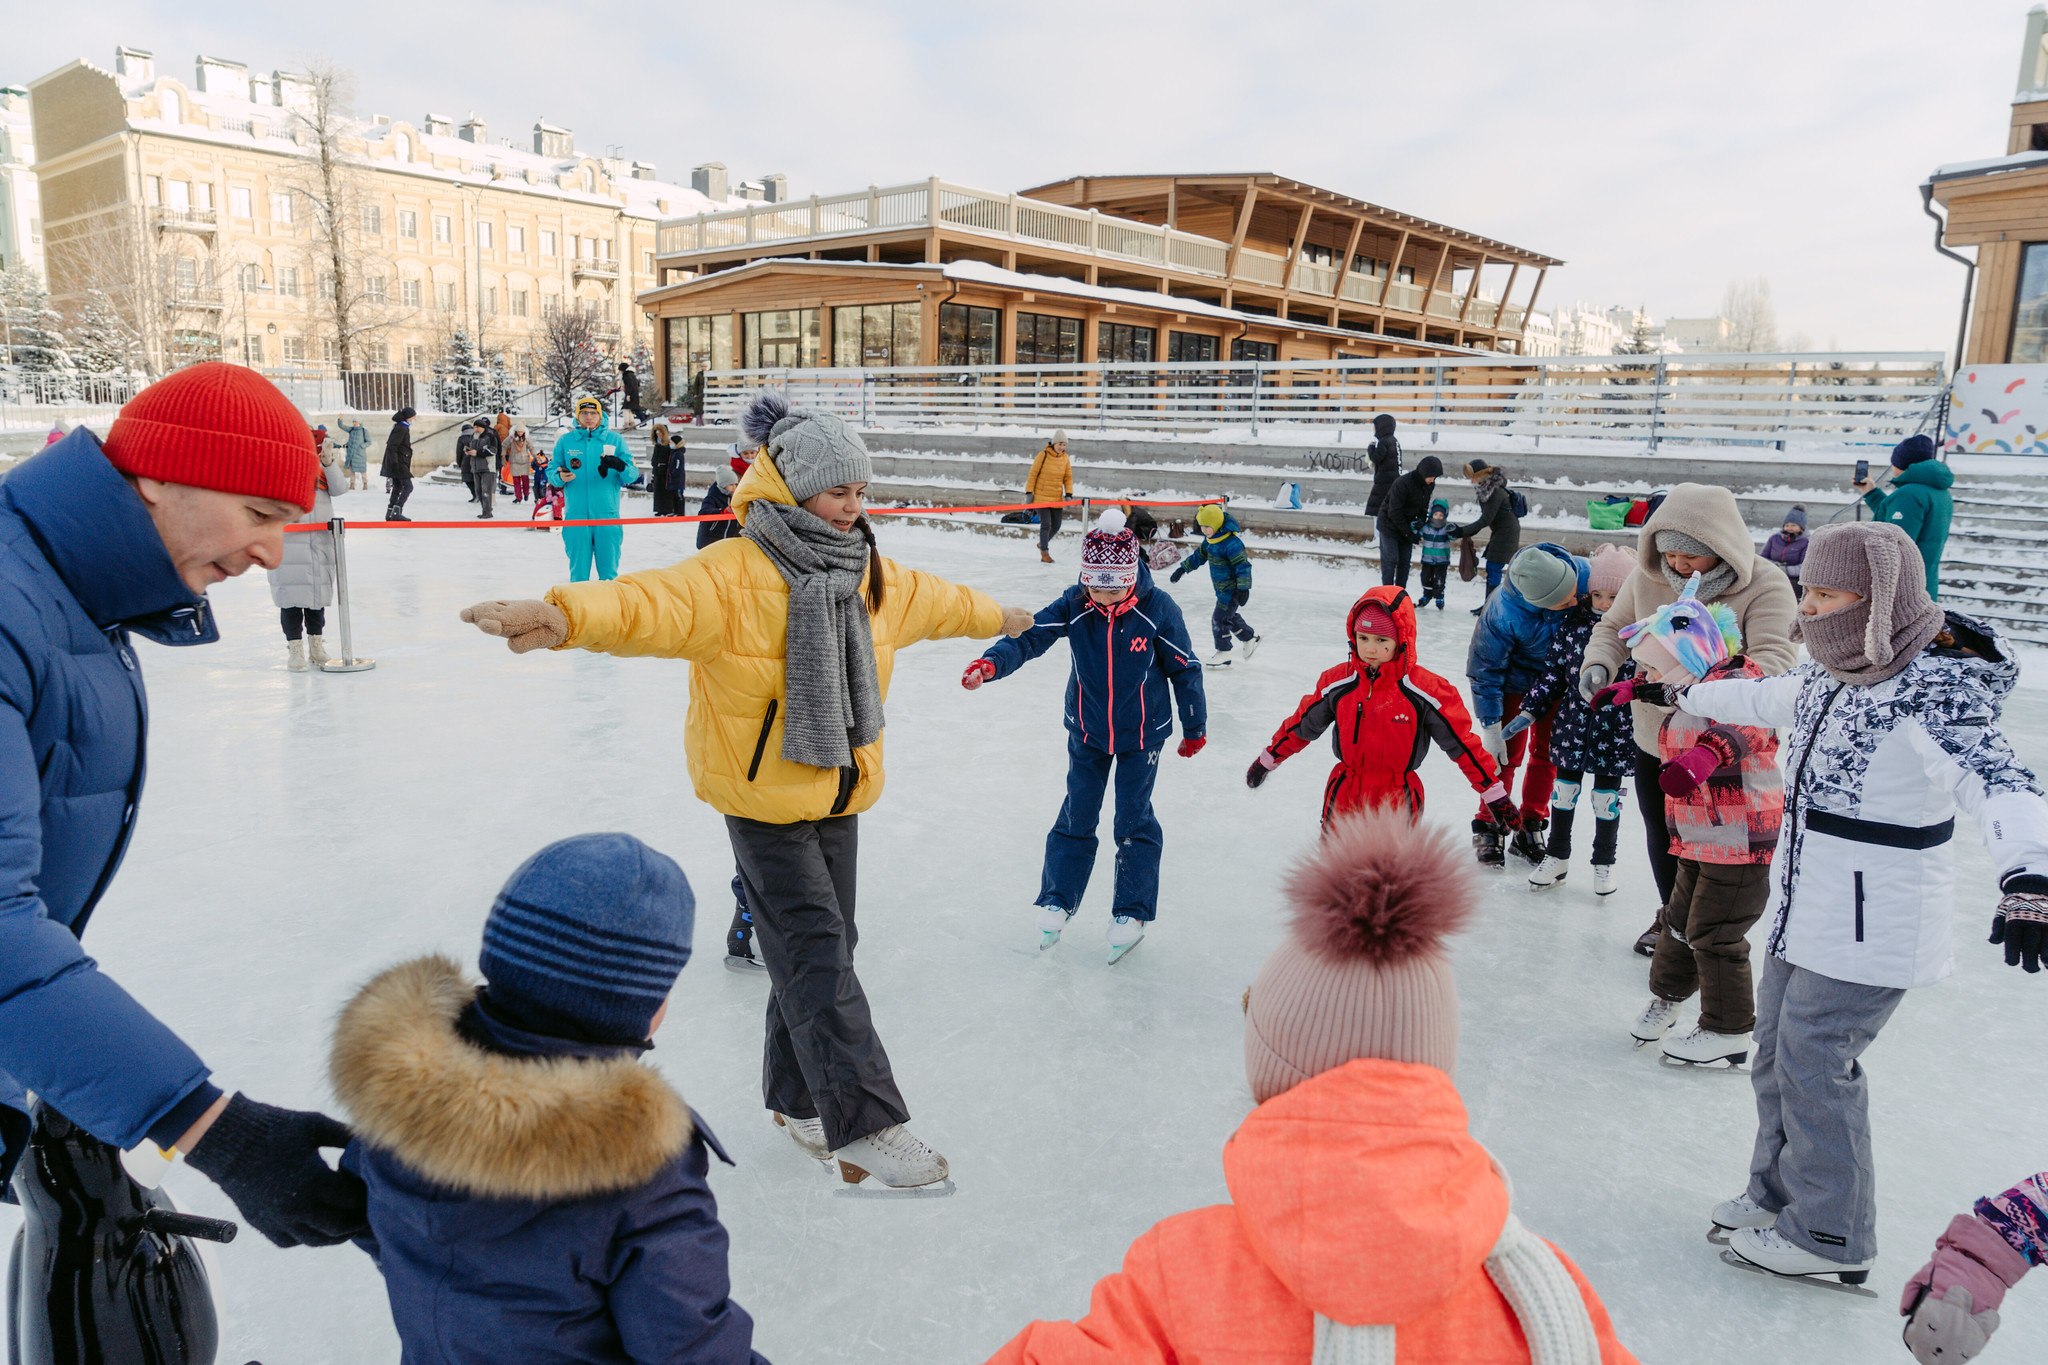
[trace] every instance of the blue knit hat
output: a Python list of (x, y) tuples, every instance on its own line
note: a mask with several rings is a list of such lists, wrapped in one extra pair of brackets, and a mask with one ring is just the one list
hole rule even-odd
[(1913, 464), (1934, 459), (1938, 453), (1931, 438), (1924, 434), (1915, 434), (1898, 443), (1891, 454), (1890, 463), (1895, 467), (1902, 470)]
[(646, 1041), (652, 1021), (691, 954), (695, 900), (683, 871), (673, 860), (626, 833), (583, 834), (559, 841), (535, 853), (513, 873), (494, 903), (485, 926), (479, 962), (492, 1008), (520, 1027), (552, 1036), (629, 1045)]

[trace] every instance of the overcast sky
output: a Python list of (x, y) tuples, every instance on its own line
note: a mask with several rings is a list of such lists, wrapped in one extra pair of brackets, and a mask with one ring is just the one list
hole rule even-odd
[(2027, 5), (2019, 0), (1660, 3), (1246, 3), (1035, 0), (999, 5), (914, 0), (615, 3), (442, 3), (113, 0), (57, 7), (0, 0), (2, 80), (25, 81), (81, 56), (104, 66), (121, 42), (155, 51), (160, 70), (188, 78), (199, 51), (270, 70), (320, 53), (356, 71), (362, 112), (482, 114), (494, 136), (523, 136), (537, 117), (573, 128), (585, 152), (617, 144), (676, 180), (701, 161), (723, 160), (738, 179), (781, 170), (800, 196), (937, 176), (1003, 191), (1077, 174), (1267, 170), (1564, 258), (1541, 303), (1644, 304), (1657, 317), (1713, 314), (1730, 280), (1761, 274), (1771, 282), (1781, 332), (1848, 349), (1951, 348), (1965, 270), (1935, 254), (1916, 186), (1937, 163), (2002, 154)]

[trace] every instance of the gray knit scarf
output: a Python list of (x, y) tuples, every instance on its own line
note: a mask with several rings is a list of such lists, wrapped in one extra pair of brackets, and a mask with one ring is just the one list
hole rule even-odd
[[(1737, 573), (1733, 566), (1724, 561), (1701, 575), (1701, 583), (1695, 597), (1702, 603), (1709, 603), (1717, 599), (1733, 587)], [(1689, 576), (1678, 575), (1660, 555), (1659, 563), (1663, 574), (1674, 593), (1682, 593)]]
[(758, 500), (749, 506), (742, 534), (761, 548), (788, 584), (783, 759), (820, 768), (852, 767), (852, 751), (878, 740), (884, 720), (870, 621), (859, 590), (871, 547), (861, 531), (840, 532), (816, 515), (794, 505)]

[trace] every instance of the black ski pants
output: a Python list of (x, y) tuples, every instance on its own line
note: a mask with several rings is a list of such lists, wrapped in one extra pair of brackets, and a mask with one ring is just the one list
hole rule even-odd
[(726, 823), (769, 983), (763, 1077), (764, 1104), (770, 1109), (795, 1118), (821, 1118), (829, 1147), (837, 1149), (909, 1117), (852, 963), (856, 942), (857, 816), (776, 825), (728, 815)]
[(387, 521), (392, 513), (401, 513), (413, 489), (413, 476), (408, 473), (402, 476), (390, 478), (390, 493), (387, 511)]
[(1665, 798), (1658, 779), (1662, 761), (1657, 754), (1646, 751), (1637, 746), (1636, 753), (1635, 785), (1638, 807), (1644, 825), (1648, 855), (1661, 907), (1671, 901), (1678, 870), (1678, 861), (1670, 850), (1671, 838), (1666, 817)]

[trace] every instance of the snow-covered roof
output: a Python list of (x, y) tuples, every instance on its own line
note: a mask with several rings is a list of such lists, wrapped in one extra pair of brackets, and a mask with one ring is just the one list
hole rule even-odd
[(1945, 164), (1937, 167), (1929, 176), (1930, 181), (2048, 166), (2048, 152), (2027, 151), (1999, 157)]

